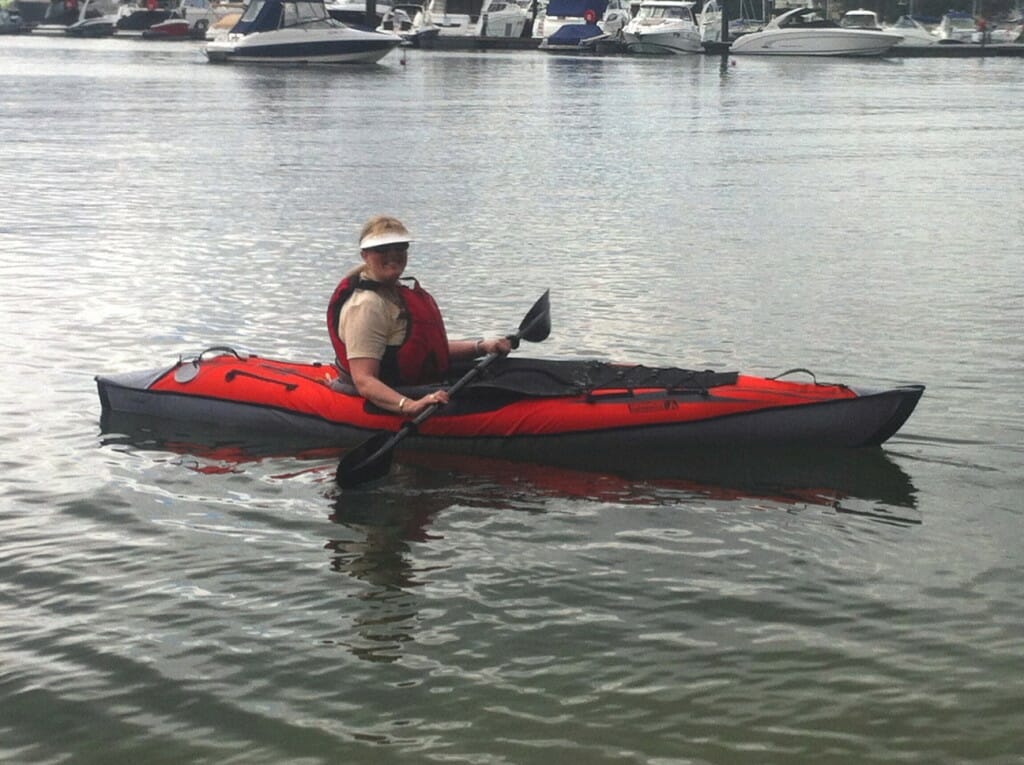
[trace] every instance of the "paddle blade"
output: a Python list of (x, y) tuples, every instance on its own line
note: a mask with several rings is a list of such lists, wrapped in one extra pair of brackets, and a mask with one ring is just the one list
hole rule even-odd
[(351, 488), (384, 477), (389, 472), (394, 452), (393, 448), (385, 448), (394, 437), (392, 433), (382, 431), (348, 452), (340, 461), (336, 473), (336, 483), (343, 488)]
[[(530, 342), (540, 342), (544, 340), (550, 335), (551, 325), (549, 291), (545, 291), (529, 311), (520, 324), (516, 339), (521, 339)], [(518, 347), (518, 341), (513, 346)]]

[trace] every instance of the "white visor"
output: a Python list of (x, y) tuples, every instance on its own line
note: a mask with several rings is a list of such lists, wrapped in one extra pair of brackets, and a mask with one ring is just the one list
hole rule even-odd
[(380, 234), (367, 236), (360, 241), (360, 249), (371, 249), (381, 246), (391, 244), (412, 242), (412, 237), (408, 234), (403, 234), (395, 232), (389, 232)]

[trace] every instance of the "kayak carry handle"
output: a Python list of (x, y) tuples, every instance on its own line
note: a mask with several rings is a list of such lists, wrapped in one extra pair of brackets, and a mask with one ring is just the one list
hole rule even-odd
[(201, 351), (194, 361), (198, 362), (202, 361), (205, 354), (217, 351), (221, 352), (221, 355), (232, 355), (240, 361), (245, 361), (248, 357), (246, 354), (241, 354), (234, 349), (228, 346), (212, 346)]

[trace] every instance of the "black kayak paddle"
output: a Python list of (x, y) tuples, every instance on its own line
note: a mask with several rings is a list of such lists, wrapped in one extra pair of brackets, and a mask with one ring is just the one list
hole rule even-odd
[[(377, 433), (350, 451), (340, 460), (336, 474), (336, 483), (343, 488), (351, 488), (383, 477), (388, 473), (392, 462), (394, 448), (407, 436), (415, 432), (420, 424), (433, 415), (444, 404), (432, 404), (413, 419), (403, 424), (397, 432), (383, 431)], [(508, 336), (513, 348), (518, 348), (520, 341), (541, 342), (549, 336), (551, 328), (549, 297), (549, 291), (545, 291), (522, 320), (516, 333)], [(501, 355), (496, 353), (490, 353), (448, 390), (449, 400)]]

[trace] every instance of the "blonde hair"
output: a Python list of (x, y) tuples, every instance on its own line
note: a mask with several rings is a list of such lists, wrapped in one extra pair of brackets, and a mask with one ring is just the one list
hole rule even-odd
[(360, 244), (365, 241), (370, 237), (375, 237), (387, 234), (393, 234), (402, 237), (410, 237), (409, 232), (401, 221), (392, 216), (384, 215), (377, 215), (370, 218), (363, 226), (359, 238)]

